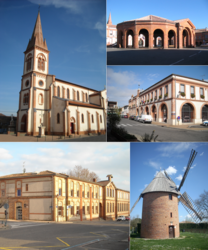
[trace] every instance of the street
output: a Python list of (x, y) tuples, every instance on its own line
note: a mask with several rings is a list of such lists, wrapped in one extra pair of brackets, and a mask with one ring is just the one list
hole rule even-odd
[(126, 48), (128, 49), (120, 48), (107, 48), (107, 65), (208, 65), (208, 48), (202, 47), (196, 47), (198, 48), (182, 49), (146, 49), (144, 48), (140, 49)]
[(155, 137), (158, 134), (157, 141), (164, 142), (196, 142), (194, 141), (200, 142), (204, 141), (202, 142), (208, 141), (208, 128), (206, 127), (202, 127), (202, 129), (197, 131), (195, 130), (187, 129), (183, 129), (168, 127), (163, 126), (163, 122), (159, 125), (150, 124), (146, 123), (145, 124), (132, 120), (130, 120), (126, 118), (121, 118), (121, 121), (119, 125), (125, 128), (129, 134), (144, 136), (145, 133), (151, 134), (154, 129), (155, 133)]
[(45, 222), (35, 222), (13, 221), (9, 221), (8, 223), (9, 229), (0, 229), (0, 249), (14, 249), (18, 250), (27, 249), (52, 249), (57, 250), (76, 249), (85, 250), (89, 249), (116, 250), (128, 250), (129, 221), (100, 221), (66, 222), (61, 223)]

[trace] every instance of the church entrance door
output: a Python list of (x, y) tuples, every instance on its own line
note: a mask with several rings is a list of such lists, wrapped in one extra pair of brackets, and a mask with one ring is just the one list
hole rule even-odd
[(71, 123), (71, 134), (72, 134), (76, 133), (74, 131), (74, 123)]
[(21, 120), (21, 128), (20, 128), (22, 132), (26, 132), (26, 124), (27, 116), (24, 114)]

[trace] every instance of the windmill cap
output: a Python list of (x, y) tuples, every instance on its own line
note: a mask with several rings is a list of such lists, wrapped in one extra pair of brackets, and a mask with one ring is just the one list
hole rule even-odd
[(163, 192), (174, 193), (178, 195), (182, 195), (181, 194), (178, 190), (177, 192), (177, 187), (175, 183), (167, 178), (162, 172), (158, 172), (157, 174), (150, 184), (146, 187), (142, 193), (142, 198), (144, 194), (152, 192)]

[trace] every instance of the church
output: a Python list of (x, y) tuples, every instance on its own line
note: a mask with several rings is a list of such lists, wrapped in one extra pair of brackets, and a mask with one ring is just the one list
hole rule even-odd
[(82, 135), (91, 133), (102, 134), (106, 134), (106, 115), (105, 111), (106, 101), (106, 90), (99, 91), (75, 84), (64, 80), (58, 79), (53, 75), (49, 74), (49, 51), (45, 39), (43, 39), (43, 35), (40, 16), (40, 11), (38, 14), (32, 36), (24, 53), (24, 66), (21, 84), (21, 89), (19, 95), (19, 107), (17, 113), (17, 135), (23, 133), (27, 135), (36, 136), (39, 134), (39, 128), (44, 127), (45, 135), (58, 135), (69, 136), (73, 134)]

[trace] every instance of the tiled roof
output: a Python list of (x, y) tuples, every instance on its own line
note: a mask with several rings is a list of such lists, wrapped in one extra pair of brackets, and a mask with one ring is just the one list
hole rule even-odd
[(168, 22), (173, 23), (175, 22), (168, 19), (160, 17), (153, 15), (149, 15), (144, 17), (143, 17), (132, 20), (129, 21), (157, 21)]
[(162, 172), (158, 172), (154, 179), (152, 181), (145, 189), (142, 193), (142, 197), (145, 193), (156, 192), (169, 192), (174, 193), (180, 195), (180, 192), (178, 191), (177, 190), (176, 184), (172, 181), (165, 177), (163, 173)]

